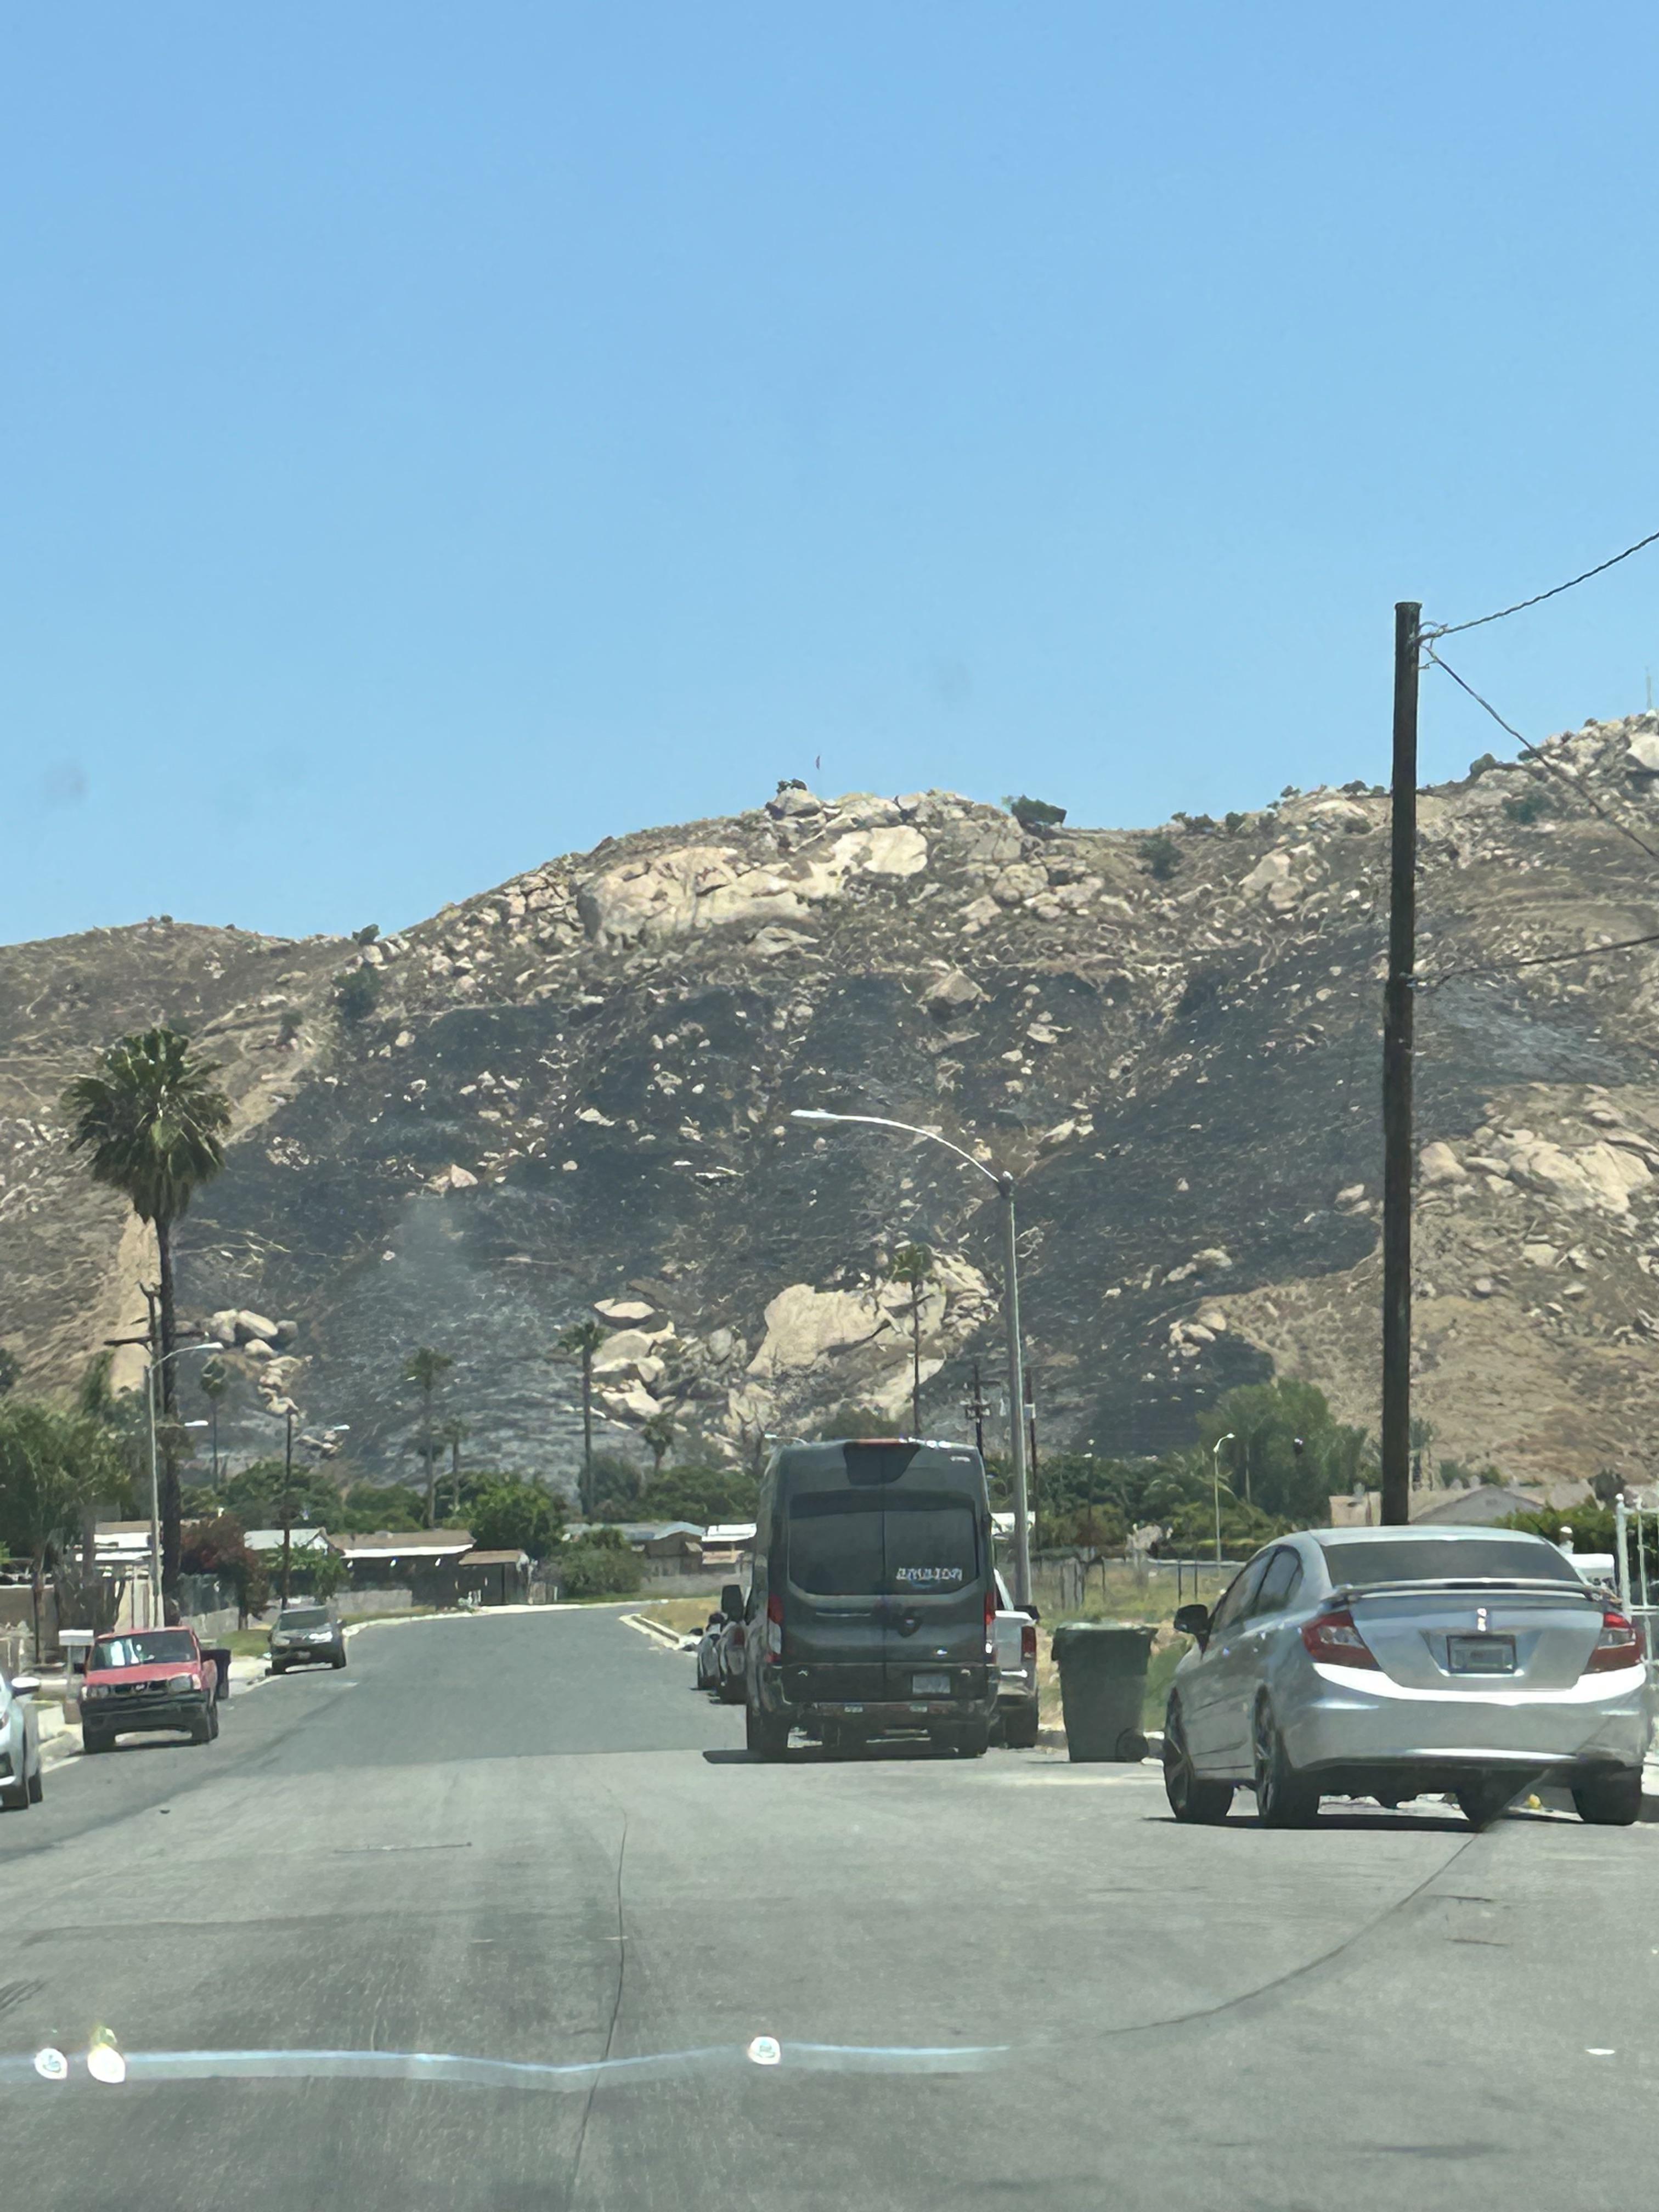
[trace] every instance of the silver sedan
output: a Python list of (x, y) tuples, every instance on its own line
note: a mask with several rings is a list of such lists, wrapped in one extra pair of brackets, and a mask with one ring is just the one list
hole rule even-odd
[(1544, 1539), (1516, 1531), (1442, 1527), (1316, 1530), (1289, 1535), (1263, 1550), (1242, 1570), (1215, 1607), (1183, 1607), (1175, 1625), (1196, 1640), (1175, 1674), (1165, 1720), (1165, 1790), (1178, 1820), (1221, 1821), (1238, 1786), (1251, 1788), (1264, 1826), (1297, 1826), (1313, 1820), (1322, 1796), (1372, 1796), (1389, 1807), (1424, 1793), (1452, 1794), (1473, 1826), (1486, 1826), (1522, 1789), (1545, 1780), (1568, 1787), (1584, 1821), (1622, 1825), (1637, 1820), (1652, 1716), (1646, 1668), (1636, 1626)]
[(19, 1674), (9, 1683), (0, 1675), (0, 1806), (14, 1810), (25, 1810), (41, 1801), (43, 1792), (38, 1724), (32, 1700), (41, 1686), (37, 1677)]

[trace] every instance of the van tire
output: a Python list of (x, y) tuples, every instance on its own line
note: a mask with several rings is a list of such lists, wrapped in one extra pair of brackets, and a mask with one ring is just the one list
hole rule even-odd
[(1008, 1711), (1002, 1717), (1000, 1724), (1002, 1741), (1006, 1747), (1017, 1749), (1034, 1748), (1038, 1745), (1040, 1735), (1040, 1715), (1036, 1702), (1033, 1699), (1030, 1704)]
[(745, 1735), (746, 1748), (751, 1757), (770, 1762), (782, 1760), (787, 1751), (790, 1728), (787, 1717), (766, 1715), (752, 1704), (745, 1704)]

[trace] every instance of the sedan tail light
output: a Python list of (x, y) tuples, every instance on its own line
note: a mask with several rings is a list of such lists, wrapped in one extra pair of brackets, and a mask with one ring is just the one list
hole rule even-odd
[(1628, 1617), (1611, 1607), (1604, 1610), (1601, 1632), (1583, 1669), (1585, 1673), (1620, 1670), (1639, 1663), (1643, 1656), (1641, 1637), (1636, 1626)]
[(1351, 1611), (1346, 1607), (1329, 1608), (1303, 1626), (1300, 1633), (1305, 1648), (1315, 1662), (1352, 1668), (1378, 1669), (1378, 1662), (1353, 1620)]

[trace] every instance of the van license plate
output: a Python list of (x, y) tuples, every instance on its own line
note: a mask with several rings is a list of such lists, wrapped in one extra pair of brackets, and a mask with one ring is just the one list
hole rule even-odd
[(949, 1696), (951, 1690), (951, 1679), (946, 1672), (915, 1674), (912, 1678), (912, 1697), (924, 1698)]
[(1451, 1636), (1448, 1639), (1449, 1672), (1486, 1674), (1513, 1674), (1516, 1668), (1516, 1650), (1514, 1637), (1502, 1636)]

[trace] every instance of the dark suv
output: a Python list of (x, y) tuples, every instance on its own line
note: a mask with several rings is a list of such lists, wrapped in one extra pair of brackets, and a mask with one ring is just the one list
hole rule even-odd
[(939, 1746), (975, 1756), (986, 1751), (998, 1689), (993, 1626), (996, 1610), (986, 1474), (977, 1452), (963, 1446), (907, 1439), (863, 1439), (790, 1445), (775, 1453), (761, 1484), (745, 1649), (747, 1744), (762, 1759), (781, 1757), (792, 1729), (800, 1727), (834, 1749), (854, 1749), (874, 1735), (924, 1734)]
[(270, 1633), (270, 1663), (271, 1674), (279, 1674), (295, 1664), (328, 1663), (339, 1669), (346, 1665), (345, 1639), (342, 1625), (322, 1604), (283, 1607)]

